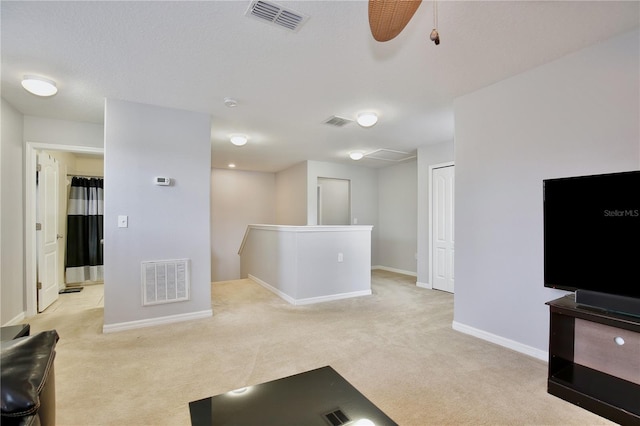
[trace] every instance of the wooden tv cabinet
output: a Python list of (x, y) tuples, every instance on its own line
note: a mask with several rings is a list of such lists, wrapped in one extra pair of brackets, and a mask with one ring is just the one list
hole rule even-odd
[(640, 425), (640, 318), (597, 310), (576, 305), (573, 293), (559, 299), (548, 302), (550, 309), (549, 363), (548, 368), (548, 393), (554, 395), (622, 425)]

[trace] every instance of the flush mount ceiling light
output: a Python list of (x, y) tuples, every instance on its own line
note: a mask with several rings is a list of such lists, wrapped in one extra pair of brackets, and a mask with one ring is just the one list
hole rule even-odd
[(242, 146), (246, 144), (248, 140), (247, 136), (243, 135), (232, 135), (230, 138), (231, 143), (235, 145), (236, 146)]
[(22, 81), (22, 85), (26, 90), (35, 95), (45, 97), (51, 96), (56, 94), (57, 90), (56, 83), (51, 80), (37, 76), (31, 75), (25, 75)]
[(357, 160), (355, 161), (362, 159), (364, 156), (363, 152), (355, 151), (354, 152), (350, 152), (350, 154), (349, 155), (352, 160)]
[(356, 120), (359, 125), (366, 128), (366, 127), (370, 127), (376, 124), (378, 120), (378, 118), (376, 114), (372, 112), (362, 112), (364, 113), (359, 113)]
[(233, 108), (237, 106), (238, 104), (236, 100), (232, 98), (228, 97), (225, 97), (224, 100), (224, 105), (228, 107), (229, 108)]

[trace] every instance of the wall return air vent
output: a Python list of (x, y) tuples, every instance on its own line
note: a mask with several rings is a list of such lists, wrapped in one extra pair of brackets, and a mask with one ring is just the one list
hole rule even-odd
[(302, 25), (309, 18), (307, 16), (287, 8), (285, 8), (275, 3), (262, 0), (253, 0), (244, 16), (252, 17), (271, 24), (279, 26), (294, 32), (298, 31)]
[(143, 306), (162, 304), (189, 300), (190, 284), (190, 263), (189, 259), (179, 259), (175, 260), (151, 261), (142, 262), (142, 290)]

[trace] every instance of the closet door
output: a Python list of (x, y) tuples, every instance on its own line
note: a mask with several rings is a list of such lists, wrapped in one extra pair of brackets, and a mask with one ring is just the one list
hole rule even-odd
[(455, 169), (454, 165), (440, 168), (434, 168), (432, 172), (432, 241), (432, 268), (433, 288), (453, 293), (454, 289), (454, 197)]

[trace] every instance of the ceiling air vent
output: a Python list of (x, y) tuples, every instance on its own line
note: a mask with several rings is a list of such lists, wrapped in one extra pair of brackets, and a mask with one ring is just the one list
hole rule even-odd
[(261, 20), (287, 29), (296, 32), (309, 17), (297, 12), (283, 7), (275, 3), (262, 0), (253, 0), (250, 5), (249, 8), (245, 14), (247, 16), (256, 18)]
[(399, 151), (384, 149), (380, 149), (375, 151), (365, 154), (364, 158), (373, 159), (387, 161), (398, 162), (410, 159), (415, 157), (415, 154)]
[(337, 116), (331, 116), (323, 123), (330, 125), (338, 127), (341, 127), (352, 122), (354, 120), (352, 120)]

